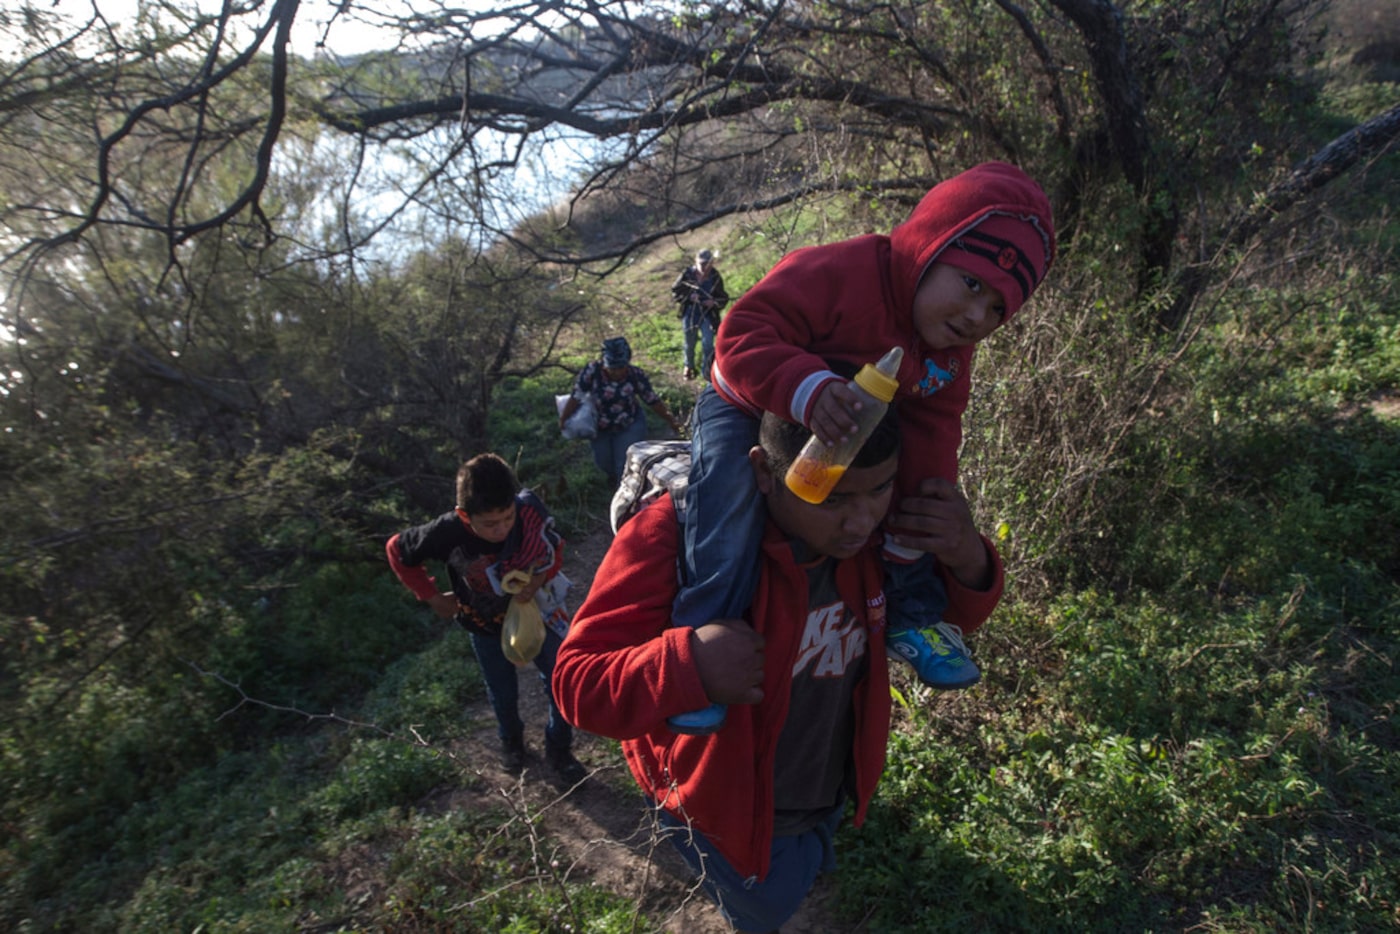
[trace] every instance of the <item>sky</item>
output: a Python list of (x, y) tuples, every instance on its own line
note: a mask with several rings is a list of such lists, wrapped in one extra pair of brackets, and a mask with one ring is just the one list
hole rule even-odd
[[(146, 0), (42, 0), (40, 5), (46, 9), (60, 13), (75, 21), (87, 21), (95, 7), (113, 23), (130, 22), (142, 8), (152, 5)], [(319, 41), (339, 4), (321, 0), (302, 0), (293, 31), (292, 42), (293, 51), (304, 56), (314, 55)], [(354, 54), (393, 45), (394, 36), (377, 30), (363, 22), (352, 22), (342, 17), (332, 25), (328, 38), (328, 48), (340, 54)], [(361, 5), (383, 15), (395, 10), (409, 11), (411, 4), (406, 0), (369, 0)], [(179, 5), (213, 13), (222, 8), (222, 0), (176, 0)], [(262, 0), (263, 11), (249, 19), (264, 19), (274, 0)], [(0, 0), (0, 8), (19, 8), (22, 0)], [(470, 0), (462, 6), (469, 8), (477, 4)], [(243, 5), (248, 5), (252, 0), (242, 0)]]
[[(341, 55), (350, 55), (395, 46), (401, 33), (376, 30), (371, 22), (386, 16), (409, 13), (416, 4), (421, 13), (441, 7), (437, 0), (301, 0), (292, 40), (294, 53), (307, 57), (316, 56), (318, 42), (326, 35), (328, 51)], [(498, 178), (502, 210), (533, 210), (562, 198), (582, 163), (595, 153), (588, 141), (570, 138), (566, 137), (551, 143), (533, 160)], [(117, 28), (135, 21), (143, 9), (158, 5), (148, 0), (0, 0), (0, 11), (18, 9), (26, 2), (80, 24), (92, 19), (94, 8)], [(371, 212), (384, 204), (397, 204), (398, 185), (391, 180), (387, 188), (372, 184), (361, 190), (358, 206)], [(375, 169), (389, 174), (401, 168), (403, 185), (412, 185), (413, 171), (389, 146), (375, 156)], [(243, 17), (251, 23), (264, 23), (275, 0), (229, 0), (245, 8), (256, 6), (258, 11)], [(223, 0), (171, 0), (170, 5), (212, 13), (221, 9)], [(496, 0), (455, 0), (452, 10), (498, 9)], [(487, 130), (480, 133), (476, 141), (481, 147), (510, 146), (512, 142)], [(354, 10), (358, 20), (336, 15), (339, 9)]]

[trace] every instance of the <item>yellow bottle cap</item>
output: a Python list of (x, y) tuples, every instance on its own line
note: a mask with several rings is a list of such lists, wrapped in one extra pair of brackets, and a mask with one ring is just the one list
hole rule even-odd
[(898, 388), (897, 372), (902, 361), (903, 349), (897, 346), (892, 348), (875, 364), (865, 364), (855, 376), (855, 382), (873, 397), (887, 403), (892, 400)]

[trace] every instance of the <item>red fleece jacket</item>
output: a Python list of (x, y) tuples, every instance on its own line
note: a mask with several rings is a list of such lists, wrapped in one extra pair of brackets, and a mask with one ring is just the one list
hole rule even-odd
[(925, 345), (913, 325), (913, 298), (926, 269), (953, 240), (992, 214), (1030, 220), (1044, 235), (1048, 255), (1054, 251), (1050, 206), (1039, 186), (1019, 169), (1004, 163), (987, 163), (966, 171), (934, 187), (889, 235), (870, 235), (791, 252), (738, 300), (725, 317), (717, 335), (714, 386), (725, 399), (756, 416), (767, 410), (808, 426), (812, 406), (822, 387), (835, 378), (822, 358), (872, 364), (894, 345), (905, 349), (895, 398), (904, 433), (897, 492), (909, 496), (923, 478), (940, 477), (956, 483), (962, 416), (969, 400), (973, 346), (935, 350)]
[[(762, 547), (760, 581), (747, 619), (765, 639), (764, 702), (730, 707), (724, 727), (712, 736), (678, 735), (666, 727), (666, 718), (708, 705), (692, 654), (691, 630), (671, 625), (671, 605), (677, 590), (677, 559), (681, 532), (669, 496), (663, 496), (623, 526), (599, 568), (558, 655), (552, 683), (555, 699), (567, 719), (584, 730), (621, 740), (624, 755), (641, 790), (680, 819), (691, 819), (740, 874), (766, 878), (772, 842), (774, 755), (788, 711), (792, 671), (809, 605), (808, 582), (780, 528), (769, 522)], [(855, 691), (856, 729), (854, 741), (856, 826), (861, 824), (884, 765), (891, 704), (885, 648), (882, 572), (877, 550), (873, 547), (837, 565), (836, 584), (842, 599), (867, 628), (870, 669)], [(1003, 571), (996, 561), (997, 585), (987, 594), (967, 590), (949, 576), (950, 613), (980, 624), (995, 606)]]

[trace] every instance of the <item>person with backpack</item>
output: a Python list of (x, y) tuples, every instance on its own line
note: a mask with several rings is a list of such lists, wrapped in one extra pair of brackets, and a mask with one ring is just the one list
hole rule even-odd
[(683, 327), (683, 343), (685, 359), (684, 379), (691, 380), (697, 376), (695, 350), (698, 341), (702, 348), (700, 376), (709, 381), (714, 357), (714, 343), (721, 319), (721, 312), (729, 300), (722, 277), (714, 263), (714, 256), (711, 250), (703, 249), (697, 253), (693, 264), (686, 267), (678, 276), (671, 288), (672, 299), (677, 302)]
[[(517, 666), (506, 657), (502, 644), (503, 623), (512, 600), (528, 603), (543, 589), (568, 584), (561, 574), (564, 541), (543, 502), (531, 490), (523, 489), (509, 465), (495, 453), (482, 453), (462, 463), (456, 478), (456, 508), (430, 521), (397, 533), (387, 541), (385, 550), (390, 566), (402, 583), (442, 619), (456, 619), (467, 631), (486, 684), (488, 698), (497, 721), (502, 768), (516, 775), (524, 768), (527, 752), (519, 709)], [(551, 693), (545, 736), (545, 762), (563, 782), (572, 787), (586, 778), (586, 770), (572, 753), (573, 727), (561, 714)], [(562, 636), (555, 628), (546, 625), (543, 644), (532, 661), (547, 689)], [(424, 565), (431, 560), (445, 565), (451, 588), (442, 592)], [(526, 581), (512, 596), (507, 581), (515, 571)], [(562, 593), (555, 592), (552, 603), (562, 607)]]
[[(564, 715), (581, 729), (620, 740), (633, 778), (656, 810), (656, 818), (730, 923), (742, 931), (774, 931), (796, 912), (820, 873), (834, 869), (833, 835), (849, 809), (855, 826), (862, 825), (885, 762), (892, 704), (884, 641), (885, 607), (878, 530), (893, 496), (900, 449), (899, 425), (893, 413), (886, 414), (824, 505), (809, 505), (785, 487), (785, 472), (810, 435), (806, 429), (770, 413), (763, 416), (758, 445), (730, 469), (749, 471), (762, 497), (764, 532), (756, 562), (757, 588), (740, 618), (712, 620), (694, 630), (672, 626), (671, 605), (677, 591), (684, 522), (667, 491), (623, 521), (557, 656), (553, 690)], [(992, 612), (1002, 570), (989, 543), (978, 535), (965, 500), (960, 500), (959, 549), (942, 568), (952, 614), (973, 622)], [(676, 733), (667, 718), (712, 702), (731, 705), (723, 728), (708, 737)], [(942, 511), (946, 503), (912, 497), (904, 507), (915, 515)]]

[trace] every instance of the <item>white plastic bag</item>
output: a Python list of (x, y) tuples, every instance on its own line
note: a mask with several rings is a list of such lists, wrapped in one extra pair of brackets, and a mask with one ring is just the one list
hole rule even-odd
[[(580, 398), (579, 406), (564, 424), (562, 434), (565, 439), (593, 439), (597, 433), (597, 413), (591, 396), (585, 395)], [(557, 414), (562, 415), (568, 400), (574, 397), (570, 394), (556, 395)]]

